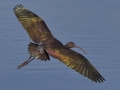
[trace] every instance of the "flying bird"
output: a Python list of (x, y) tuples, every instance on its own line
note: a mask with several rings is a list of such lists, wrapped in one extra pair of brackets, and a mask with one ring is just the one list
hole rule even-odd
[[(82, 55), (79, 53), (75, 51), (70, 48), (68, 48), (64, 45), (57, 39), (53, 36), (51, 32), (42, 18), (41, 18), (37, 15), (31, 11), (27, 9), (22, 5), (21, 4), (14, 7), (13, 10), (16, 16), (22, 25), (29, 35), (31, 40), (32, 40), (39, 45), (41, 45), (38, 50), (39, 53), (43, 52), (46, 53), (54, 58), (55, 58), (62, 62), (70, 68), (71, 68), (77, 72), (97, 83), (98, 82), (100, 83), (105, 81), (105, 79), (103, 77), (93, 65), (89, 62), (87, 58), (86, 58)], [(48, 56), (46, 54), (46, 60), (49, 60)], [(33, 56), (33, 58), (35, 57), (37, 56)], [(45, 50), (45, 52), (43, 51)]]

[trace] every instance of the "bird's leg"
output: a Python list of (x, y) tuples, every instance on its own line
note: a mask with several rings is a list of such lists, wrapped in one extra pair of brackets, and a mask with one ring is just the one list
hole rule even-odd
[(36, 58), (32, 58), (32, 60), (30, 55), (29, 59), (18, 66), (17, 65), (17, 69), (18, 69), (26, 65), (34, 59)]

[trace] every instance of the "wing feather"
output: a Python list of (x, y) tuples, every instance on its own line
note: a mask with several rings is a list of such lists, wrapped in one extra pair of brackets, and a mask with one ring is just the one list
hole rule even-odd
[(104, 81), (105, 80), (101, 75), (91, 63), (82, 55), (70, 49), (61, 49), (61, 51), (60, 49), (58, 53), (58, 51), (54, 53), (56, 54), (54, 55), (50, 55), (53, 57), (59, 59), (59, 61), (63, 62), (65, 64), (69, 67), (73, 69), (81, 74), (86, 77), (87, 77), (93, 81), (98, 82), (99, 82), (99, 83)]
[(34, 13), (28, 10), (23, 6), (22, 5), (18, 5), (13, 9), (15, 10), (13, 10), (16, 16), (22, 25), (29, 35), (31, 40), (32, 40), (36, 43), (40, 44), (42, 41), (46, 40), (51, 37), (52, 39), (53, 36), (50, 31), (49, 29), (43, 20), (38, 16)]

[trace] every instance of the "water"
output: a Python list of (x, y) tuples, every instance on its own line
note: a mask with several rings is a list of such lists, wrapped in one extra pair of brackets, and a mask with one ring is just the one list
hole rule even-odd
[[(120, 6), (120, 1), (116, 0), (103, 0), (99, 1), (93, 0), (89, 1), (89, 0), (50, 0), (29, 0), (29, 2), (24, 0), (14, 1), (16, 0), (7, 1), (1, 0), (0, 7), (0, 12), (1, 10), (0, 17), (0, 42), (1, 40), (0, 47), (0, 86), (1, 90), (59, 90), (80, 90), (78, 89), (85, 90), (113, 90), (113, 89), (117, 90), (120, 88), (119, 83), (120, 85), (120, 76), (119, 78), (120, 70), (120, 59), (119, 61), (120, 55), (120, 40), (119, 42), (120, 36), (120, 14), (119, 10)], [(70, 41), (72, 41), (83, 48), (87, 52), (87, 56), (81, 51), (77, 49), (73, 49), (84, 55), (98, 70), (103, 76), (107, 80), (101, 84), (97, 84), (77, 73), (71, 69), (66, 67), (64, 64), (53, 58), (49, 62), (45, 62), (34, 60), (28, 65), (18, 70), (16, 68), (19, 64), (25, 61), (29, 56), (27, 50), (27, 46), (30, 41), (29, 37), (25, 30), (23, 29), (13, 13), (12, 8), (18, 4), (23, 4), (27, 8), (43, 18), (53, 34), (56, 38), (60, 40), (64, 44)]]

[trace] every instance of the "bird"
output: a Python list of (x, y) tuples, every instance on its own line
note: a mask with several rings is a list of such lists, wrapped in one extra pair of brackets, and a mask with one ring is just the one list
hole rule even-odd
[(104, 77), (99, 73), (97, 69), (93, 66), (87, 58), (81, 54), (75, 51), (70, 48), (68, 48), (64, 45), (56, 38), (54, 37), (48, 27), (43, 19), (31, 11), (27, 9), (22, 5), (20, 4), (21, 5), (16, 5), (13, 9), (14, 12), (16, 17), (23, 27), (27, 32), (31, 40), (39, 45), (39, 43), (42, 47), (44, 51), (45, 50), (48, 54), (49, 55), (54, 58), (58, 60), (63, 63), (70, 68), (71, 68), (77, 72), (97, 83), (101, 83), (105, 81)]
[[(28, 45), (28, 51), (30, 55), (30, 57), (24, 62), (17, 67), (17, 69), (18, 69), (26, 65), (32, 61), (32, 60), (36, 59), (44, 61), (50, 60), (49, 54), (48, 54), (44, 48), (44, 47), (43, 43), (42, 45), (35, 44), (37, 43), (30, 42)], [(75, 47), (80, 49), (86, 54), (85, 50), (84, 50), (79, 46), (78, 46), (73, 42), (69, 42), (63, 46), (67, 47), (65, 48), (74, 48)]]

